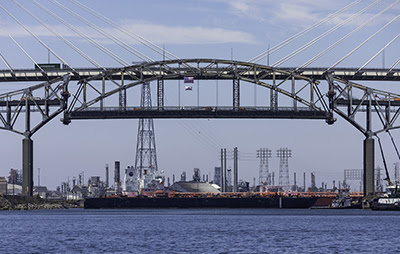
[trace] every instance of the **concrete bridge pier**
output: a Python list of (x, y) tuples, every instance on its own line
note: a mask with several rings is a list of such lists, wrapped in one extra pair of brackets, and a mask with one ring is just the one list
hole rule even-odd
[(31, 138), (26, 136), (23, 140), (22, 145), (22, 171), (23, 169), (22, 176), (23, 174), (22, 191), (23, 195), (32, 196), (33, 194), (33, 142)]
[(375, 147), (374, 140), (372, 136), (368, 136), (364, 141), (364, 154), (363, 158), (364, 170), (363, 178), (364, 190), (364, 197), (366, 197), (371, 196), (375, 194), (374, 177), (374, 167), (375, 153), (374, 149)]

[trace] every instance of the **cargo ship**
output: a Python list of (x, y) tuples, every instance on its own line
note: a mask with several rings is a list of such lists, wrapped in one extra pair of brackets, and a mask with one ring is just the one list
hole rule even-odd
[(116, 196), (97, 198), (89, 198), (84, 200), (84, 209), (108, 209), (147, 208), (303, 208), (309, 208), (320, 202), (324, 197), (310, 196), (293, 196), (283, 195), (276, 193), (273, 195), (261, 195), (258, 193), (248, 193), (242, 194), (236, 193), (210, 194), (198, 193), (200, 194), (186, 193), (175, 194), (171, 193), (162, 195), (129, 197), (125, 196)]

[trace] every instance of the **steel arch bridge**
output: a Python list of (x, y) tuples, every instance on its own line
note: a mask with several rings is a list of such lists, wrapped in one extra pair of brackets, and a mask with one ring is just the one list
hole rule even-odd
[[(325, 71), (321, 69), (309, 70), (301, 70), (279, 69), (252, 63), (228, 60), (210, 59), (179, 59), (137, 64), (127, 67), (111, 69), (60, 69), (43, 72), (29, 70), (14, 72), (1, 72), (0, 81), (44, 81), (38, 85), (0, 95), (0, 128), (24, 135), (23, 152), (24, 191), (31, 194), (33, 183), (33, 146), (32, 135), (48, 122), (61, 114), (63, 123), (68, 125), (72, 120), (83, 119), (159, 118), (275, 118), (298, 119), (322, 119), (332, 125), (335, 121), (334, 114), (337, 114), (349, 122), (366, 136), (364, 152), (364, 166), (373, 172), (374, 165), (373, 136), (381, 132), (400, 127), (397, 121), (400, 111), (400, 95), (382, 90), (367, 87), (349, 80), (400, 80), (399, 70), (392, 71), (382, 70), (358, 74), (354, 71), (341, 69)], [(232, 98), (231, 105), (226, 106), (204, 105), (179, 107), (164, 105), (165, 94), (168, 84), (164, 81), (175, 80), (183, 80), (186, 76), (198, 80), (223, 80), (232, 81), (232, 88), (229, 94)], [(150, 108), (143, 109), (136, 105), (128, 105), (127, 90), (140, 85), (146, 82), (155, 82), (157, 87), (157, 104)], [(269, 98), (269, 106), (246, 106), (241, 104), (241, 86), (245, 82), (265, 88), (265, 93)], [(366, 173), (365, 194), (373, 193), (373, 175)], [(373, 114), (377, 115), (381, 125), (373, 129), (371, 123)], [(39, 112), (41, 118), (32, 126), (31, 112)], [(17, 129), (22, 125), (15, 124), (25, 115), (24, 127)], [(111, 107), (105, 107), (107, 101), (118, 102)], [(77, 85), (71, 85), (72, 81), (77, 81)], [(366, 118), (360, 116), (362, 112)]]

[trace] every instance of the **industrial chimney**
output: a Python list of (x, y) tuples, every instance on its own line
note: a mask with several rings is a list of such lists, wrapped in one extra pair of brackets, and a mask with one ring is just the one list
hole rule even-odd
[(114, 178), (115, 194), (119, 194), (121, 189), (120, 188), (120, 163), (119, 161), (115, 161), (115, 167)]

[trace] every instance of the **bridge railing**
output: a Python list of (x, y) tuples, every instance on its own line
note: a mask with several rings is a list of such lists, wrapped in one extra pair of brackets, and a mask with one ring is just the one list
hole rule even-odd
[[(137, 107), (133, 106), (134, 107), (128, 107), (124, 108), (118, 107), (90, 107), (82, 109), (81, 111), (119, 111), (123, 110), (130, 111), (185, 111), (213, 111), (211, 112), (220, 111), (232, 111), (236, 108), (229, 106), (164, 106), (162, 109), (156, 106), (150, 107), (145, 107), (145, 108), (138, 106)], [(278, 111), (305, 111), (309, 112), (314, 111), (320, 111), (316, 109), (308, 107), (284, 107), (272, 108), (269, 106), (242, 106), (244, 107), (239, 107), (239, 111), (271, 111), (269, 110)]]

